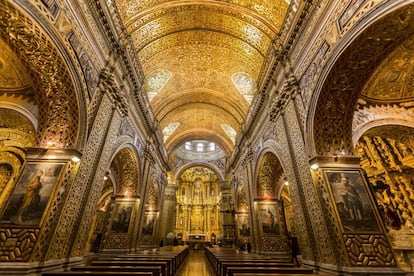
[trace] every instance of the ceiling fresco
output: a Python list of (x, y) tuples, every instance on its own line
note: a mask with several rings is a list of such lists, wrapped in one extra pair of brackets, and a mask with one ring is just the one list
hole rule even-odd
[(124, 24), (132, 39), (146, 77), (145, 88), (152, 107), (162, 130), (174, 123), (177, 128), (164, 139), (168, 151), (171, 152), (183, 142), (198, 139), (208, 140), (219, 144), (225, 152), (231, 152), (234, 145), (234, 137), (227, 129), (233, 129), (237, 134), (248, 112), (251, 101), (256, 91), (256, 82), (272, 42), (280, 30), (289, 6), (286, 0), (264, 1), (225, 0), (173, 1), (160, 0), (128, 1), (115, 0), (116, 4)]

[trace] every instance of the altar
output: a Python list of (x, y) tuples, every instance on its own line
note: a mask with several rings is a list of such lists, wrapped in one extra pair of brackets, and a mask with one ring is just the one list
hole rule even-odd
[(188, 233), (187, 236), (187, 240), (190, 241), (206, 241), (207, 235), (205, 234), (192, 234)]

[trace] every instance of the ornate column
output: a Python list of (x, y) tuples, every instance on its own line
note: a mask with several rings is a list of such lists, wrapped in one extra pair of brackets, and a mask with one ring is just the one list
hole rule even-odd
[(256, 208), (254, 199), (255, 197), (255, 190), (254, 186), (255, 182), (254, 178), (253, 159), (253, 151), (250, 144), (246, 146), (244, 157), (241, 166), (242, 170), (245, 171), (246, 177), (247, 193), (248, 207), (248, 224), (249, 224), (252, 249), (253, 252), (256, 252), (260, 250), (259, 248), (261, 243), (260, 238), (259, 226), (257, 220), (255, 208)]
[(328, 233), (322, 217), (321, 209), (316, 190), (312, 182), (307, 159), (302, 157), (307, 156), (304, 140), (300, 112), (297, 95), (299, 88), (295, 76), (291, 75), (284, 82), (280, 92), (275, 98), (272, 103), (269, 118), (271, 122), (275, 123), (279, 139), (282, 147), (286, 147), (286, 160), (283, 160), (285, 166), (283, 167), (289, 182), (289, 187), (294, 213), (296, 228), (303, 262), (316, 265), (320, 262), (332, 262), (334, 257), (332, 246), (329, 242)]
[(165, 243), (168, 232), (173, 232), (175, 227), (177, 219), (176, 204), (176, 191), (178, 187), (174, 182), (170, 179), (164, 193), (164, 199), (162, 205), (161, 213), (160, 218), (160, 225), (158, 237), (158, 240), (163, 240)]
[[(110, 158), (112, 152), (112, 148), (115, 142), (121, 122), (122, 118), (128, 115), (128, 105), (124, 93), (119, 87), (115, 79), (115, 75), (105, 68), (100, 72), (100, 78), (98, 86), (98, 91), (95, 93), (97, 98), (102, 97), (96, 116), (93, 122), (93, 126), (86, 146), (85, 151), (91, 154), (91, 159), (83, 159), (84, 164), (83, 169), (87, 170), (90, 174), (84, 175), (85, 172), (79, 172), (75, 181), (75, 187), (81, 186), (81, 184), (76, 184), (78, 181), (82, 183), (88, 183), (86, 189), (74, 197), (68, 206), (83, 206), (84, 211), (79, 213), (77, 220), (78, 229), (72, 233), (72, 242), (71, 257), (82, 256), (85, 251), (85, 247), (90, 236), (90, 230), (104, 182), (103, 179), (109, 166)], [(98, 95), (102, 93), (105, 95)]]
[(234, 243), (235, 235), (235, 217), (234, 204), (230, 182), (222, 181), (220, 184), (220, 190), (222, 195), (220, 213), (221, 211), (223, 229), (222, 234), (223, 232), (223, 244), (227, 245), (231, 245)]
[(164, 172), (161, 170), (156, 158), (156, 154), (154, 149), (154, 145), (151, 138), (147, 142), (144, 149), (143, 181), (143, 185), (141, 193), (142, 197), (142, 207), (140, 217), (141, 219), (139, 227), (140, 231), (139, 232), (140, 237), (137, 246), (140, 247), (152, 247), (158, 245), (155, 234), (159, 225), (159, 215), (161, 199), (162, 185), (166, 185), (166, 180), (164, 176)]

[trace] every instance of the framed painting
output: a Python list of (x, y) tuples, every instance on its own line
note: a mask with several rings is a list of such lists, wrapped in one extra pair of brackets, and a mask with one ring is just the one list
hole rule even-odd
[(144, 219), (144, 223), (142, 229), (142, 235), (147, 236), (152, 236), (154, 228), (155, 220), (155, 214), (151, 213), (146, 213)]
[(372, 203), (371, 198), (368, 192), (367, 187), (359, 170), (342, 171), (325, 171), (331, 193), (334, 200), (337, 214), (342, 224), (343, 230), (345, 232), (380, 232), (379, 225), (375, 215)]
[(134, 204), (133, 202), (117, 202), (111, 228), (111, 232), (122, 233), (128, 233), (128, 231), (130, 223), (131, 216)]
[(262, 228), (262, 232), (264, 236), (269, 236), (278, 235), (280, 234), (278, 216), (278, 210), (277, 205), (271, 204), (262, 204), (261, 203), (259, 213), (260, 211), (260, 219)]
[(246, 214), (238, 214), (237, 217), (238, 231), (239, 237), (246, 237), (250, 236), (250, 229), (248, 215)]
[(40, 223), (49, 201), (53, 194), (54, 189), (59, 180), (62, 169), (66, 163), (50, 162), (28, 161), (23, 169), (10, 197), (8, 203), (2, 216), (1, 217), (0, 223), (5, 224), (11, 224), (29, 226), (38, 226)]

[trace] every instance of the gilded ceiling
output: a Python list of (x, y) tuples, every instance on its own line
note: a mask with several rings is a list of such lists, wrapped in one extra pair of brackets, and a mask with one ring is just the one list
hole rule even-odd
[(9, 92), (15, 92), (27, 88), (32, 85), (31, 77), (21, 61), (5, 42), (0, 38), (0, 93)]
[[(215, 142), (221, 146), (225, 152), (231, 152), (235, 140), (234, 133), (238, 133), (247, 113), (252, 99), (256, 91), (256, 82), (273, 39), (279, 31), (288, 8), (288, 4), (286, 0), (264, 1), (225, 0), (173, 1), (160, 0), (126, 1), (116, 0), (116, 4), (126, 29), (130, 34), (139, 57), (146, 78), (145, 87), (152, 108), (156, 115), (163, 133), (168, 133), (168, 137), (163, 137), (170, 152), (181, 143), (188, 140), (203, 139)], [(171, 124), (175, 126), (174, 132), (169, 131)]]
[(394, 50), (391, 54), (389, 54), (375, 71), (370, 79), (365, 86), (362, 92), (363, 98), (371, 102), (396, 103), (403, 101), (413, 101), (414, 99), (414, 36), (411, 36)]

